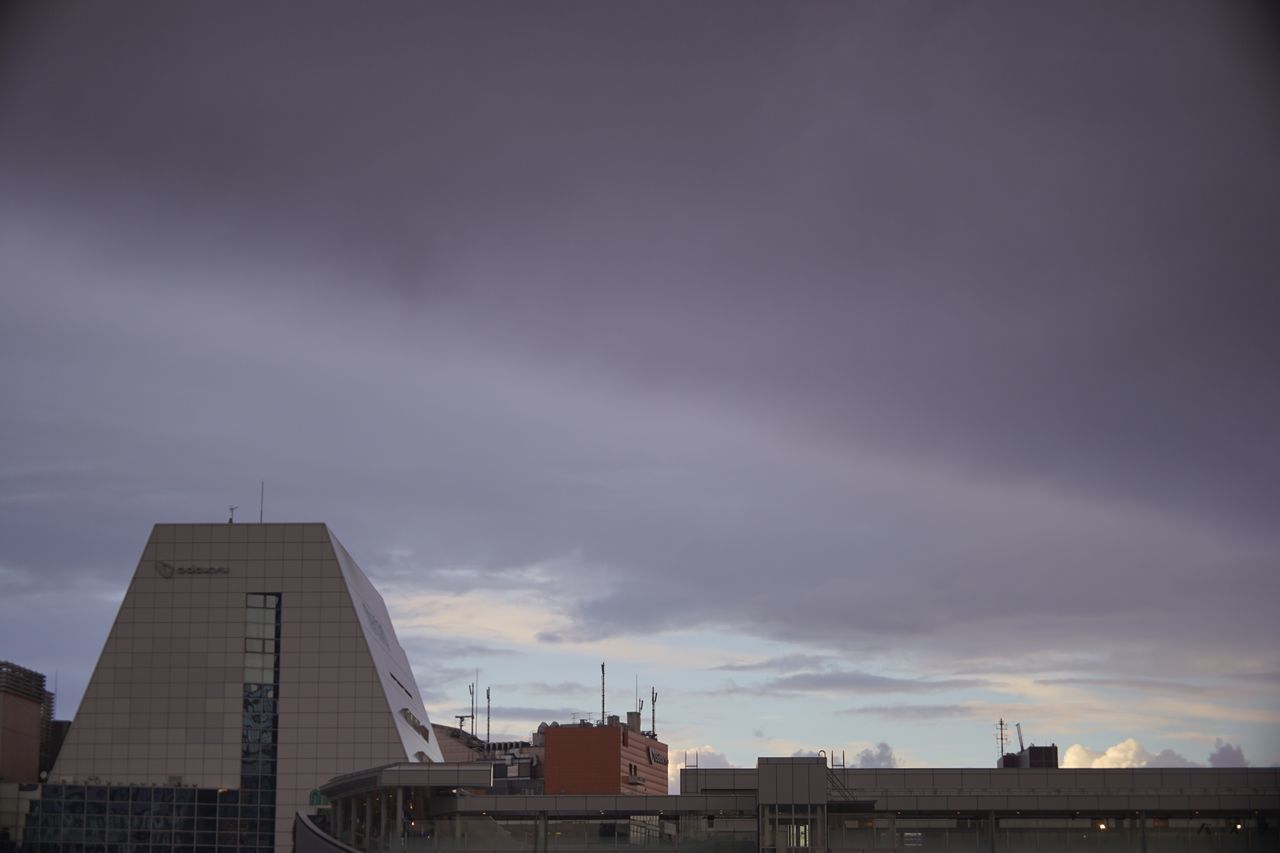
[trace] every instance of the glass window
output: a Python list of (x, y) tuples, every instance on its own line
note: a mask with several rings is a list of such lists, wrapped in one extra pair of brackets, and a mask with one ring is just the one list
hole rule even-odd
[(274, 639), (275, 635), (275, 629), (273, 625), (250, 621), (246, 623), (246, 638)]
[(247, 594), (247, 606), (251, 608), (261, 608), (265, 607), (264, 596), (260, 594)]

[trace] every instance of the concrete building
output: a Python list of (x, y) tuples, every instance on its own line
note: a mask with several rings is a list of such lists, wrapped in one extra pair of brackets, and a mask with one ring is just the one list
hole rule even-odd
[(584, 721), (579, 724), (540, 726), (539, 733), (545, 740), (545, 792), (552, 794), (604, 794), (647, 795), (666, 794), (668, 789), (668, 747), (651, 733), (641, 731), (639, 712), (629, 712), (627, 724), (622, 724), (618, 716), (609, 716), (602, 726)]
[(683, 769), (678, 796), (577, 795), (505, 796), (492, 793), (489, 764), (378, 767), (337, 778), (321, 787), (331, 803), (323, 820), (298, 817), (298, 853), (461, 850), (476, 851), (711, 851), (718, 853), (778, 853), (782, 851), (959, 850), (1004, 853), (1098, 851), (1217, 853), (1276, 850), (1280, 845), (1280, 768), (1084, 770), (1064, 769), (831, 769), (822, 758), (760, 758), (754, 768)]
[(383, 598), (324, 524), (159, 524), (146, 543), (60, 755), (27, 823), (26, 848), (40, 853), (137, 848), (201, 851), (291, 849), (293, 814), (313, 801), (316, 787), (336, 775), (383, 764), (441, 761), (442, 757), (407, 658), (396, 637)]
[(486, 763), (492, 765), (493, 790), (498, 793), (511, 794), (543, 794), (543, 765), (544, 752), (536, 733), (533, 741), (486, 741), (461, 728), (436, 723), (432, 728), (447, 764)]
[(42, 758), (50, 751), (54, 735), (53, 716), (54, 696), (46, 688), (46, 677), (42, 674), (7, 661), (0, 661), (0, 781), (24, 783), (37, 783), (42, 766)]

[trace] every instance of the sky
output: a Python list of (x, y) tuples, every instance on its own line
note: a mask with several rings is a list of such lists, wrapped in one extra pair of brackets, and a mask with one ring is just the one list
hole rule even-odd
[(825, 751), (854, 766), (993, 766), (997, 719), (1021, 723), (1028, 742), (1057, 743), (1068, 766), (1280, 764), (1280, 240), (1280, 105), (1275, 13), (1250, 4), (794, 3), (219, 4), (218, 9), (158, 2), (7, 5), (0, 40), (0, 656), (57, 677), (60, 716), (72, 716), (153, 522), (254, 520), (263, 480), (267, 521), (326, 521), (383, 593), (436, 722), (467, 712), (469, 682), (491, 689), (493, 737), (525, 737), (539, 721), (599, 715), (599, 663), (607, 661), (609, 713), (623, 713), (657, 689), (656, 728), (681, 764), (753, 766), (757, 756)]

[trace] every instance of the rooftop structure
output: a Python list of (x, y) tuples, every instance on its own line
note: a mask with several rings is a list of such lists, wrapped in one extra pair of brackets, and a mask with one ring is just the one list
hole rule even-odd
[(54, 695), (46, 689), (46, 676), (8, 661), (0, 661), (0, 781), (33, 783), (38, 781), (42, 766), (47, 767), (46, 757), (52, 748)]

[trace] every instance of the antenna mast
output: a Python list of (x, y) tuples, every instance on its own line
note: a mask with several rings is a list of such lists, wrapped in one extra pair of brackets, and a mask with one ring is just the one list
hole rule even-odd
[(490, 688), (486, 686), (486, 744), (490, 744), (491, 732), (490, 728), (491, 718), (491, 705)]
[(651, 714), (651, 733), (656, 739), (656, 711), (657, 693), (655, 688), (651, 687), (651, 698), (650, 702)]
[(475, 723), (476, 701), (475, 691), (476, 685), (474, 682), (468, 685), (470, 700), (470, 707), (471, 713), (468, 715), (471, 720), (471, 734), (473, 738), (475, 734)]
[(601, 662), (601, 714), (600, 725), (605, 725), (607, 721), (606, 715), (605, 694), (605, 663)]
[(997, 739), (999, 751), (999, 757), (1001, 761), (1006, 753), (1006, 744), (1008, 739), (1007, 730), (1007, 725), (1003, 719), (999, 718), (997, 726)]

